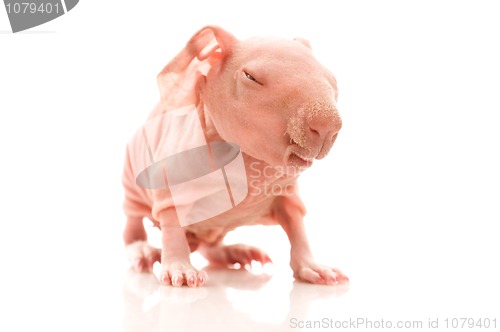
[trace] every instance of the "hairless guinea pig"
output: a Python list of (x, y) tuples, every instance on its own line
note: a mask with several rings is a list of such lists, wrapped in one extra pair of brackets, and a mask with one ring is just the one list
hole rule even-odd
[[(335, 77), (313, 57), (309, 43), (303, 39), (290, 40), (268, 37), (258, 37), (241, 41), (220, 27), (208, 26), (197, 32), (182, 51), (157, 75), (161, 100), (150, 115), (147, 122), (128, 144), (124, 175), (126, 224), (124, 238), (128, 255), (134, 268), (139, 271), (151, 271), (154, 262), (161, 262), (161, 284), (196, 287), (203, 285), (207, 278), (205, 271), (199, 271), (190, 264), (190, 253), (197, 250), (211, 263), (245, 265), (255, 261), (265, 264), (271, 261), (267, 254), (257, 248), (245, 245), (223, 245), (223, 238), (227, 232), (243, 225), (280, 224), (288, 236), (291, 246), (291, 265), (296, 279), (318, 284), (335, 284), (348, 281), (347, 277), (337, 269), (318, 264), (313, 259), (306, 237), (303, 222), (305, 208), (297, 193), (296, 182), (299, 173), (310, 166), (314, 160), (325, 157), (333, 145), (341, 126), (341, 119), (336, 107), (337, 89)], [(145, 217), (151, 219), (162, 232), (162, 249), (149, 246), (143, 223)]]

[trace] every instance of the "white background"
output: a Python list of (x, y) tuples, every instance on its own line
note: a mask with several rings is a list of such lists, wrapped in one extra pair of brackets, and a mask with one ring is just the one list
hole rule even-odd
[[(340, 89), (339, 106), (345, 124), (331, 154), (305, 173), (300, 181), (302, 196), (308, 208), (307, 228), (317, 260), (342, 268), (351, 278), (350, 290), (332, 300), (327, 310), (314, 300), (307, 317), (319, 318), (324, 316), (388, 318), (465, 317), (496, 317), (500, 326), (500, 275), (498, 266), (500, 207), (500, 93), (500, 22), (495, 1), (298, 1), (204, 2), (142, 1), (81, 1), (73, 10), (58, 19), (22, 33), (12, 35), (5, 10), (0, 8), (0, 320), (11, 331), (44, 330), (52, 328), (119, 330), (123, 319), (121, 288), (126, 267), (120, 234), (124, 223), (120, 177), (126, 143), (158, 100), (156, 75), (193, 33), (206, 24), (219, 24), (240, 38), (263, 34), (309, 38), (317, 57), (336, 74)], [(286, 238), (278, 228), (240, 229), (227, 240), (258, 244), (282, 260), (275, 269), (288, 275)], [(284, 321), (285, 316), (276, 308), (266, 313)]]

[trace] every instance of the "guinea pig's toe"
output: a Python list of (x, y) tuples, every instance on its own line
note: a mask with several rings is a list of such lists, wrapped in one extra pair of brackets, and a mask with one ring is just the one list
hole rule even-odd
[(338, 283), (345, 283), (349, 282), (349, 279), (343, 272), (336, 268), (332, 268), (332, 270), (335, 274), (336, 272), (336, 279)]
[(325, 283), (326, 284), (330, 285), (334, 285), (338, 283), (338, 279), (337, 281), (338, 274), (337, 273), (330, 269), (325, 269), (321, 271), (320, 274)]
[(171, 282), (172, 286), (177, 287), (181, 287), (184, 283), (184, 277), (182, 273), (183, 272), (178, 271), (178, 272), (173, 273), (171, 278)]
[(194, 271), (188, 271), (185, 277), (187, 286), (190, 287), (196, 287), (198, 282), (198, 278), (196, 272)]
[(323, 283), (323, 280), (319, 273), (308, 267), (304, 267), (299, 270), (296, 274), (296, 278), (310, 283), (317, 284)]
[(267, 264), (268, 263), (272, 263), (272, 261), (268, 255), (263, 251), (259, 249), (255, 248), (256, 249), (253, 253), (252, 251), (252, 260), (259, 262), (263, 265)]
[(197, 275), (197, 285), (200, 286), (204, 284), (208, 279), (207, 273), (204, 271), (199, 271)]
[(180, 287), (186, 285), (189, 287), (197, 287), (201, 286), (206, 282), (207, 278), (206, 272), (202, 271), (198, 271), (193, 267), (189, 264), (190, 265), (171, 265), (164, 267), (163, 271), (160, 275), (160, 281), (162, 285), (171, 285), (175, 287)]
[(169, 273), (163, 273), (160, 277), (160, 281), (162, 285), (171, 285), (171, 280), (169, 275), (167, 274)]

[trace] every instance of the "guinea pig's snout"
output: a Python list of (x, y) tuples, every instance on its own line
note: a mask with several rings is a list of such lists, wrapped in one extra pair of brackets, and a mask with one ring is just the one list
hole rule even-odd
[(319, 115), (309, 117), (307, 123), (309, 130), (318, 135), (322, 138), (327, 139), (338, 133), (341, 129), (342, 123), (341, 119), (336, 110), (317, 116)]
[(308, 133), (310, 144), (319, 148), (317, 159), (323, 158), (330, 150), (342, 126), (342, 120), (336, 107), (332, 105), (326, 105), (317, 105), (308, 110), (306, 117), (306, 124), (308, 127)]

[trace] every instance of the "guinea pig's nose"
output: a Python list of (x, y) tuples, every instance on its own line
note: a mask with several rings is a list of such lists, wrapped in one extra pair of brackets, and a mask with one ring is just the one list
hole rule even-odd
[(322, 141), (331, 140), (340, 130), (342, 126), (342, 121), (338, 111), (335, 107), (330, 107), (314, 112), (307, 117), (307, 125), (309, 126), (309, 130), (315, 135), (319, 136)]

